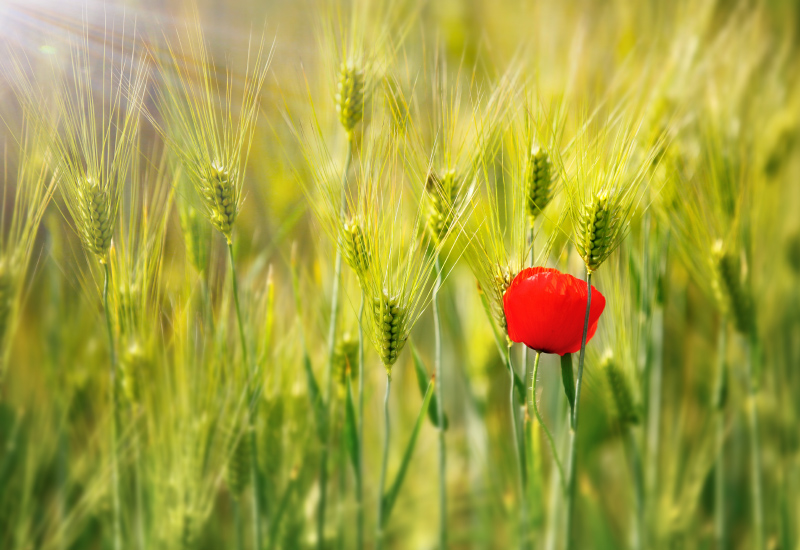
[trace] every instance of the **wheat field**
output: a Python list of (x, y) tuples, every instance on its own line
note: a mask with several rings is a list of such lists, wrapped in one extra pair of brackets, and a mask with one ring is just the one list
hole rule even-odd
[(800, 375), (800, 161), (800, 8), (790, 1), (394, 0), (8, 1), (0, 5), (0, 110), (3, 171), (0, 216), (0, 548), (9, 550), (284, 549), (800, 549)]

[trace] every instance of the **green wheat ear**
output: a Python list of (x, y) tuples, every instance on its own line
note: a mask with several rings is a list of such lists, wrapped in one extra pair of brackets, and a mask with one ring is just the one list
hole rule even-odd
[(458, 214), (461, 185), (461, 179), (457, 175), (455, 169), (451, 168), (444, 171), (440, 178), (433, 169), (428, 174), (425, 187), (427, 201), (427, 228), (431, 237), (435, 243), (440, 243), (451, 231)]
[(84, 245), (88, 251), (96, 255), (102, 264), (106, 261), (111, 242), (113, 222), (111, 211), (112, 210), (108, 191), (102, 187), (96, 179), (88, 176), (81, 182), (79, 207), (81, 216), (79, 229)]
[(384, 289), (381, 295), (373, 297), (373, 305), (372, 312), (376, 335), (379, 341), (378, 346), (379, 355), (389, 374), (392, 366), (395, 362), (407, 339), (404, 325), (406, 321), (406, 308), (402, 306), (398, 296), (389, 294), (388, 290)]
[(748, 290), (742, 280), (740, 261), (733, 255), (724, 251), (722, 243), (718, 241), (714, 247), (713, 253), (715, 264), (719, 278), (721, 295), (724, 307), (729, 310), (733, 316), (737, 330), (743, 334), (750, 334), (754, 328), (754, 309), (752, 299)]
[(609, 198), (607, 192), (602, 192), (593, 196), (593, 200), (582, 209), (580, 222), (581, 226), (581, 233), (576, 245), (589, 271), (595, 271), (612, 252), (613, 244), (619, 229), (620, 217), (618, 207)]
[(498, 265), (497, 264), (494, 277), (495, 293), (501, 297), (501, 305), (499, 312), (495, 311), (495, 319), (504, 332), (507, 332), (507, 324), (502, 305), (502, 298), (510, 286), (517, 273), (509, 267)]
[(634, 397), (632, 382), (624, 369), (619, 366), (610, 352), (604, 356), (601, 365), (601, 369), (605, 376), (616, 411), (617, 417), (620, 423), (637, 425), (640, 421), (640, 417), (639, 406)]
[(213, 226), (223, 234), (230, 243), (232, 230), (238, 211), (238, 191), (227, 168), (221, 165), (218, 161), (214, 161), (208, 168), (201, 184), (202, 197), (205, 205), (208, 210), (210, 220)]
[(346, 395), (348, 378), (353, 378), (358, 376), (358, 341), (349, 334), (345, 334), (337, 344), (334, 354), (334, 370), (339, 398), (344, 398)]
[(361, 219), (357, 216), (353, 216), (349, 220), (344, 222), (342, 226), (341, 237), (341, 243), (345, 259), (360, 281), (363, 281), (369, 271), (371, 260), (371, 252)]
[(205, 219), (197, 212), (198, 211), (185, 200), (180, 202), (179, 217), (183, 235), (187, 260), (199, 273), (204, 272), (208, 264), (210, 253), (210, 249), (211, 229)]
[(335, 99), (336, 103), (336, 110), (340, 121), (351, 140), (352, 139), (354, 128), (363, 117), (364, 107), (365, 85), (364, 72), (352, 61), (342, 63), (340, 70)]
[(552, 197), (553, 171), (552, 163), (549, 154), (539, 146), (534, 145), (526, 163), (524, 175), (526, 187), (526, 211), (532, 223), (537, 216), (549, 203)]
[(250, 483), (251, 475), (250, 450), (248, 446), (249, 440), (246, 433), (236, 433), (231, 444), (231, 452), (229, 460), (226, 467), (226, 482), (229, 489), (234, 498), (238, 499)]
[(141, 380), (148, 368), (148, 358), (143, 348), (134, 340), (122, 353), (120, 359), (120, 373), (119, 382), (123, 395), (130, 405), (136, 405), (140, 402), (141, 396)]

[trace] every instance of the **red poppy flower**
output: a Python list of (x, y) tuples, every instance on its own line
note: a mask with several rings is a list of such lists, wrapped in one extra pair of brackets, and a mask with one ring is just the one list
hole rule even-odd
[[(503, 296), (509, 338), (515, 342), (521, 342), (538, 352), (560, 354), (579, 352), (581, 343), (585, 319), (587, 296), (586, 283), (568, 274), (564, 274), (555, 269), (542, 267), (526, 268), (516, 276)], [(604, 310), (606, 299), (593, 285), (587, 342), (594, 336), (599, 318)]]

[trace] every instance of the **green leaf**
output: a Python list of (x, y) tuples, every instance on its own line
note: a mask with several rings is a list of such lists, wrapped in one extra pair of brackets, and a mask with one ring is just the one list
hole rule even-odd
[(359, 452), (359, 444), (356, 419), (355, 409), (353, 401), (351, 384), (349, 375), (347, 378), (346, 402), (345, 407), (345, 418), (344, 435), (345, 445), (350, 456), (352, 465), (356, 474), (359, 470), (360, 455)]
[(303, 356), (304, 369), (306, 373), (309, 396), (314, 414), (317, 427), (318, 434), (321, 440), (325, 442), (327, 429), (326, 420), (325, 409), (322, 396), (312, 368), (310, 359), (307, 352)]
[[(424, 398), (428, 385), (429, 378), (428, 371), (418, 353), (413, 343), (409, 342), (411, 347), (420, 394)], [(438, 402), (437, 397), (434, 393), (428, 409), (428, 416), (433, 425), (438, 428), (440, 427), (438, 415)], [(443, 429), (447, 430), (449, 423), (446, 412), (443, 415)]]
[(575, 388), (573, 375), (572, 358), (572, 354), (568, 353), (561, 356), (561, 371), (564, 390), (568, 400), (570, 408), (570, 424), (572, 425), (575, 395)]
[(435, 381), (432, 379), (429, 384), (410, 439), (406, 448), (400, 468), (394, 481), (385, 495), (383, 495), (381, 504), (383, 511), (384, 521), (388, 521), (388, 519), (402, 484), (412, 457), (417, 438), (423, 423), (425, 412), (430, 405), (434, 391)]

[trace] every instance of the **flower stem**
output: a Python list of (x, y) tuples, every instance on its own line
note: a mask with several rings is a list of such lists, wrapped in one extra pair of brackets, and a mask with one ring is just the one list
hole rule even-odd
[(541, 352), (537, 352), (534, 358), (534, 362), (532, 374), (532, 381), (531, 400), (534, 412), (539, 423), (542, 427), (545, 433), (549, 443), (553, 457), (553, 459), (557, 467), (563, 488), (565, 476), (562, 464), (558, 456), (556, 445), (550, 431), (542, 419), (536, 400), (537, 377)]
[(527, 496), (526, 492), (527, 482), (524, 457), (524, 451), (520, 439), (517, 418), (517, 406), (515, 398), (515, 373), (510, 356), (510, 345), (506, 347), (505, 357), (510, 375), (510, 387), (509, 398), (511, 426), (514, 444), (519, 482), (520, 518), (520, 548), (525, 548), (527, 544), (527, 521), (528, 517), (527, 506)]
[(356, 475), (357, 511), (357, 549), (362, 550), (364, 543), (364, 510), (363, 487), (364, 439), (363, 435), (364, 423), (364, 349), (363, 316), (366, 297), (365, 292), (362, 288), (358, 320), (358, 328), (359, 332), (358, 341), (358, 367), (359, 371), (358, 388), (358, 449), (359, 457)]
[(717, 378), (715, 391), (716, 427), (716, 455), (715, 464), (714, 521), (716, 545), (717, 550), (725, 550), (728, 541), (725, 508), (726, 501), (725, 490), (725, 457), (724, 453), (725, 439), (725, 415), (726, 393), (726, 347), (727, 321), (724, 316), (720, 321), (718, 339)]
[(750, 434), (752, 501), (755, 543), (752, 547), (758, 550), (763, 550), (765, 546), (763, 491), (761, 471), (760, 436), (758, 412), (757, 408), (758, 386), (754, 374), (756, 367), (757, 355), (757, 346), (753, 335), (751, 339), (747, 343), (748, 347), (747, 352), (748, 362), (747, 366), (748, 382), (748, 426)]
[[(248, 413), (250, 428), (249, 447), (252, 479), (253, 483), (252, 500), (253, 530), (253, 541), (256, 549), (261, 549), (260, 509), (260, 483), (254, 418), (255, 414), (254, 404), (250, 403)], [(231, 272), (233, 294), (244, 364), (250, 371), (250, 384), (256, 384), (254, 368), (248, 363), (248, 354), (240, 303), (232, 243), (229, 239), (228, 244)]]
[(447, 545), (447, 511), (446, 476), (446, 454), (444, 416), (444, 398), (442, 364), (442, 331), (439, 307), (439, 293), (442, 283), (440, 258), (437, 252), (435, 260), (436, 280), (433, 292), (433, 307), (435, 338), (435, 367), (437, 402), (437, 414), (439, 421), (439, 485), (440, 507), (439, 540), (439, 546), (441, 550), (445, 549)]
[(382, 460), (379, 487), (377, 518), (377, 527), (376, 550), (380, 550), (383, 544), (384, 528), (384, 498), (385, 486), (388, 462), (388, 457), (390, 434), (389, 399), (391, 383), (391, 375), (387, 373), (386, 389), (384, 400), (384, 440)]
[(575, 398), (573, 414), (571, 420), (567, 481), (566, 490), (566, 515), (565, 530), (566, 550), (575, 549), (575, 544), (573, 524), (575, 501), (576, 480), (577, 436), (580, 402), (585, 355), (585, 351), (588, 333), (592, 291), (591, 280), (592, 272), (587, 268), (586, 273), (587, 295), (587, 301), (583, 333), (580, 351), (577, 377), (575, 389)]
[(121, 518), (120, 485), (118, 459), (117, 438), (118, 423), (116, 382), (117, 368), (115, 342), (110, 313), (108, 294), (110, 278), (110, 268), (107, 259), (103, 264), (104, 270), (103, 303), (109, 345), (110, 365), (110, 394), (112, 419), (111, 436), (112, 495), (113, 503), (113, 541), (115, 550), (121, 550), (122, 546), (121, 535)]
[[(333, 386), (333, 366), (335, 353), (342, 263), (342, 254), (341, 247), (337, 245), (332, 289), (331, 310), (328, 338), (328, 362), (326, 368), (326, 389), (324, 401), (326, 412), (325, 420), (328, 424)], [(324, 537), (325, 515), (327, 495), (328, 460), (330, 441), (327, 425), (323, 432), (326, 440), (323, 445), (320, 472), (320, 496), (317, 520), (317, 548), (324, 549)], [(352, 141), (348, 136), (348, 142), (346, 158), (341, 180), (341, 188), (340, 211), (343, 215), (346, 201), (346, 182), (352, 158)]]

